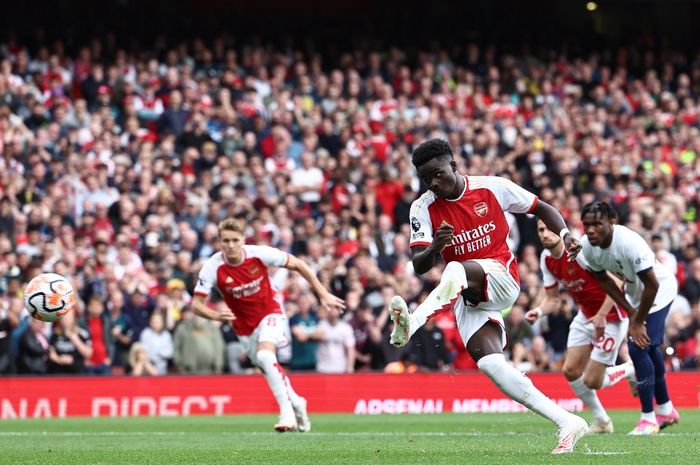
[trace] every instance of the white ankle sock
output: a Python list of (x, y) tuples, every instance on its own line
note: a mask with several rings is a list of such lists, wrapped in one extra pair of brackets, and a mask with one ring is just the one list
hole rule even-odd
[(609, 420), (609, 417), (598, 397), (596, 391), (585, 385), (583, 375), (581, 377), (573, 381), (569, 381), (570, 386), (575, 393), (583, 402), (587, 406), (594, 418), (599, 419), (605, 422)]
[(616, 366), (606, 368), (603, 382), (600, 389), (611, 386), (615, 384), (621, 380), (628, 378), (635, 373), (634, 367), (631, 362), (627, 362)]
[(673, 406), (672, 402), (669, 400), (668, 402), (661, 404), (660, 403), (657, 407), (657, 412), (662, 415), (670, 415), (672, 412), (674, 407)]
[(530, 379), (506, 362), (503, 354), (491, 354), (483, 357), (477, 362), (478, 367), (493, 381), (500, 390), (511, 398), (551, 421), (560, 427), (565, 424), (571, 414), (559, 406), (535, 387)]
[[(461, 298), (461, 290), (466, 289), (468, 285), (466, 274), (464, 267), (461, 263), (454, 261), (447, 264), (444, 271), (440, 282), (436, 287), (420, 305), (409, 315), (409, 336), (412, 336), (419, 328), (423, 326), (430, 316), (437, 312), (446, 308), (450, 308), (454, 305), (454, 301), (446, 300), (443, 295), (445, 286), (455, 284), (462, 289), (457, 293), (456, 297)], [(454, 299), (455, 295), (450, 295), (447, 299)]]
[(280, 408), (280, 412), (282, 416), (294, 416), (291, 399), (293, 391), (288, 383), (286, 374), (283, 368), (278, 363), (275, 353), (269, 350), (259, 350), (256, 355), (260, 367), (263, 371), (272, 392)]
[(641, 417), (642, 420), (645, 420), (651, 423), (656, 424), (657, 424), (655, 413), (653, 411), (651, 412), (642, 412)]

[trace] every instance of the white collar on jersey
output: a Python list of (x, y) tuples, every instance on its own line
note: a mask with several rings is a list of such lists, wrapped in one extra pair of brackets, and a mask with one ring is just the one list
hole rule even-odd
[(461, 175), (463, 178), (465, 182), (463, 191), (462, 192), (456, 199), (444, 199), (449, 202), (454, 202), (458, 201), (463, 197), (467, 190), (468, 185), (468, 181), (467, 176), (463, 175)]

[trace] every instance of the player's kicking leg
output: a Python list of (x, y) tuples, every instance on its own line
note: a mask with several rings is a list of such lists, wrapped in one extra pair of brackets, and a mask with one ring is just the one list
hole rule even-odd
[(461, 298), (462, 292), (469, 287), (465, 265), (458, 262), (450, 262), (445, 266), (440, 282), (427, 297), (413, 312), (409, 313), (406, 303), (400, 296), (393, 296), (390, 305), (390, 316), (394, 324), (390, 339), (392, 345), (399, 347), (406, 345), (411, 336), (433, 315), (441, 311), (451, 309), (457, 300)]
[(572, 452), (576, 443), (588, 430), (587, 422), (582, 418), (568, 412), (538, 390), (529, 378), (515, 368), (506, 361), (501, 349), (502, 339), (501, 328), (495, 323), (487, 322), (483, 327), (476, 331), (467, 344), (467, 349), (476, 361), (479, 369), (487, 375), (501, 391), (512, 399), (527, 407), (534, 412), (553, 422), (557, 425), (559, 443), (551, 454), (563, 454)]
[(467, 342), (466, 348), (479, 367), (505, 395), (555, 423), (558, 428), (559, 444), (551, 453), (559, 454), (572, 452), (576, 443), (588, 428), (586, 421), (581, 418), (566, 411), (539, 391), (528, 378), (507, 362), (503, 354), (505, 340), (501, 310), (510, 306), (515, 302), (520, 292), (519, 284), (504, 265), (494, 260), (471, 260), (464, 263), (469, 285), (463, 294), (470, 304), (468, 309), (464, 299), (455, 303), (455, 314), (462, 339)]

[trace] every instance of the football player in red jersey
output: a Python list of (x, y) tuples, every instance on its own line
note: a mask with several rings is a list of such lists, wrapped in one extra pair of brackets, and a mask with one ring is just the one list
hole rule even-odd
[[(306, 400), (294, 391), (284, 369), (277, 361), (276, 350), (291, 343), (289, 327), (279, 294), (272, 284), (268, 270), (268, 266), (279, 266), (297, 271), (308, 281), (319, 300), (322, 307), (326, 309), (334, 308), (342, 311), (346, 307), (343, 301), (327, 291), (307, 264), (295, 256), (268, 246), (245, 245), (245, 235), (246, 224), (243, 220), (228, 219), (221, 222), (218, 227), (221, 251), (214, 254), (202, 266), (192, 302), (193, 311), (200, 316), (232, 324), (237, 335), (243, 344), (250, 360), (261, 369), (280, 407), (280, 418), (274, 429), (281, 431), (297, 430), (303, 432), (309, 431), (311, 426), (307, 413)], [(206, 300), (215, 286), (221, 294), (226, 304), (219, 312), (206, 306)]]
[(451, 147), (445, 140), (433, 139), (420, 144), (413, 153), (412, 160), (419, 176), (429, 190), (413, 202), (410, 212), (412, 263), (416, 272), (422, 274), (433, 268), (437, 256), (441, 255), (446, 264), (440, 283), (411, 314), (401, 296), (395, 296), (389, 305), (394, 327), (391, 336), (391, 344), (403, 347), (415, 331), (438, 312), (454, 308), (459, 330), (468, 351), (479, 367), (507, 396), (557, 424), (559, 444), (551, 453), (556, 454), (572, 452), (575, 444), (588, 428), (587, 423), (581, 418), (566, 411), (539, 391), (530, 380), (507, 362), (503, 354), (506, 338), (501, 311), (513, 305), (520, 292), (516, 260), (506, 244), (509, 228), (504, 212), (535, 214), (564, 241), (571, 260), (580, 252), (581, 244), (568, 230), (559, 212), (510, 180), (494, 176), (464, 176), (458, 172)]
[[(542, 221), (538, 220), (537, 231), (544, 248), (540, 258), (540, 263), (546, 294), (539, 307), (526, 312), (526, 320), (532, 324), (541, 316), (554, 310), (559, 303), (559, 284), (564, 286), (579, 308), (579, 312), (571, 323), (567, 343), (567, 350), (563, 370), (571, 388), (590, 410), (594, 418), (589, 428), (590, 433), (611, 433), (615, 430), (611, 421), (594, 390), (611, 386), (623, 379), (633, 379), (635, 369), (630, 361), (613, 367), (624, 341), (629, 324), (627, 313), (615, 304), (611, 297), (606, 294), (595, 277), (588, 269), (588, 263), (580, 253), (574, 261), (569, 261), (565, 253), (563, 241), (555, 234), (548, 230)], [(614, 277), (619, 287), (621, 282)]]

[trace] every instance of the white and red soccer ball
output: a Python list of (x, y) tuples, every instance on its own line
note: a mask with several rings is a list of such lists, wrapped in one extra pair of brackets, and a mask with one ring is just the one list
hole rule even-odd
[(54, 273), (43, 273), (34, 277), (26, 286), (24, 296), (24, 301), (25, 307), (32, 317), (38, 320), (49, 322), (57, 321), (66, 314), (74, 309), (76, 301), (76, 297), (72, 286), (68, 280), (62, 276)]

